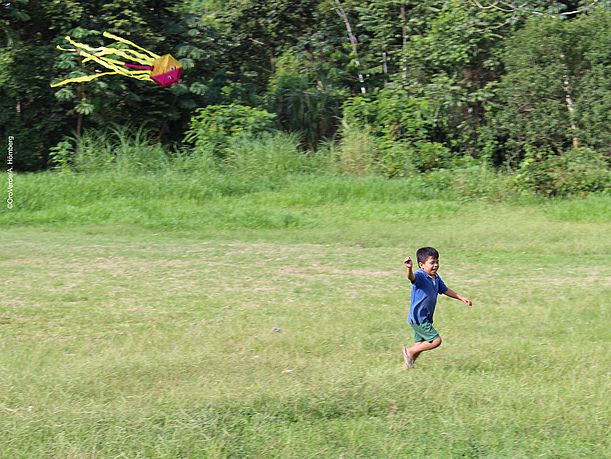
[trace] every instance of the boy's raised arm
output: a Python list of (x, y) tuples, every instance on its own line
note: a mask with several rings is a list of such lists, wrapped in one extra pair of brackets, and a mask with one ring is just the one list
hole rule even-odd
[(404, 263), (407, 269), (406, 275), (407, 277), (412, 283), (415, 282), (415, 276), (412, 269), (413, 267), (413, 263), (411, 257), (408, 257), (404, 259)]

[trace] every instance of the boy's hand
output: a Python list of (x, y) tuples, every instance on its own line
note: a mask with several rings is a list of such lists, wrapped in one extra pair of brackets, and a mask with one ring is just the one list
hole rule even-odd
[(461, 297), (460, 300), (469, 307), (472, 307), (472, 302), (469, 298)]
[(406, 266), (407, 270), (406, 275), (410, 282), (414, 283), (416, 279), (415, 276), (414, 272), (412, 270), (413, 263), (411, 257), (407, 256), (404, 260), (404, 265)]
[(466, 305), (469, 307), (472, 307), (472, 302), (470, 299), (459, 294), (450, 289), (446, 289), (448, 290), (444, 294), (450, 297), (461, 301)]

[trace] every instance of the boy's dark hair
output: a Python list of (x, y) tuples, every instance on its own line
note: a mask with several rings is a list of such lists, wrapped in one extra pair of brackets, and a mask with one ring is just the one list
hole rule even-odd
[(439, 258), (439, 253), (435, 248), (431, 247), (421, 247), (423, 248), (418, 249), (416, 253), (416, 256), (418, 263), (424, 263), (430, 257)]

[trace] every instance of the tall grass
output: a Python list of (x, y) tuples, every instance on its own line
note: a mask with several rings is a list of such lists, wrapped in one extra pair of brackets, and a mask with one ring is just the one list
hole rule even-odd
[(362, 127), (350, 125), (344, 122), (341, 144), (341, 152), (339, 158), (342, 169), (346, 174), (354, 176), (365, 176), (374, 172), (374, 160), (377, 148), (373, 138), (367, 126)]
[[(6, 209), (0, 210), (0, 225), (44, 223), (57, 225), (74, 224), (136, 223), (150, 226), (196, 228), (259, 228), (310, 227), (332, 220), (355, 218), (372, 219), (404, 214), (408, 202), (435, 201), (448, 209), (470, 200), (544, 203), (541, 199), (518, 190), (515, 186), (515, 176), (502, 173), (482, 163), (466, 161), (461, 168), (418, 173), (398, 179), (388, 179), (374, 174), (368, 144), (360, 145), (357, 133), (347, 137), (340, 146), (327, 144), (314, 153), (299, 150), (300, 139), (294, 135), (280, 134), (234, 139), (225, 155), (220, 158), (206, 152), (195, 153), (183, 150), (170, 151), (155, 143), (144, 129), (116, 127), (109, 130), (85, 133), (74, 150), (63, 156), (62, 167), (52, 171), (17, 175), (14, 186), (15, 206), (10, 212)], [(548, 207), (548, 212), (559, 218), (597, 219), (591, 212), (584, 211), (589, 205), (577, 202)], [(608, 199), (601, 195), (583, 200), (601, 211), (594, 214), (608, 214)]]
[(55, 152), (55, 159), (63, 168), (78, 172), (97, 172), (109, 170), (126, 173), (135, 173), (159, 170), (167, 168), (170, 163), (170, 156), (163, 146), (151, 138), (151, 134), (142, 126), (135, 128), (130, 125), (114, 125), (106, 129), (87, 131), (77, 138), (67, 139), (70, 144), (65, 151)]

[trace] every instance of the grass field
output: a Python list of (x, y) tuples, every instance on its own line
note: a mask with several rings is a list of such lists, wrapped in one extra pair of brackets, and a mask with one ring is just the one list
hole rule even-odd
[[(223, 196), (194, 194), (181, 202), (177, 196), (123, 190), (92, 199), (85, 188), (71, 196), (62, 191), (58, 178), (52, 193), (35, 200), (51, 184), (36, 176), (17, 182), (15, 210), (0, 210), (0, 286), (0, 458), (189, 458), (213, 457), (435, 458), (464, 457), (517, 458), (599, 458), (611, 456), (610, 352), (609, 301), (611, 294), (611, 215), (608, 197), (517, 204), (409, 199), (391, 182), (370, 195), (359, 191), (362, 183), (345, 181), (327, 187), (319, 181), (306, 186)], [(450, 298), (440, 298), (435, 322), (445, 341), (439, 349), (423, 354), (414, 370), (401, 370), (401, 346), (412, 340), (405, 319), (410, 295), (401, 260), (422, 245), (434, 245), (441, 253), (441, 274), (449, 287), (473, 299), (473, 310)]]

